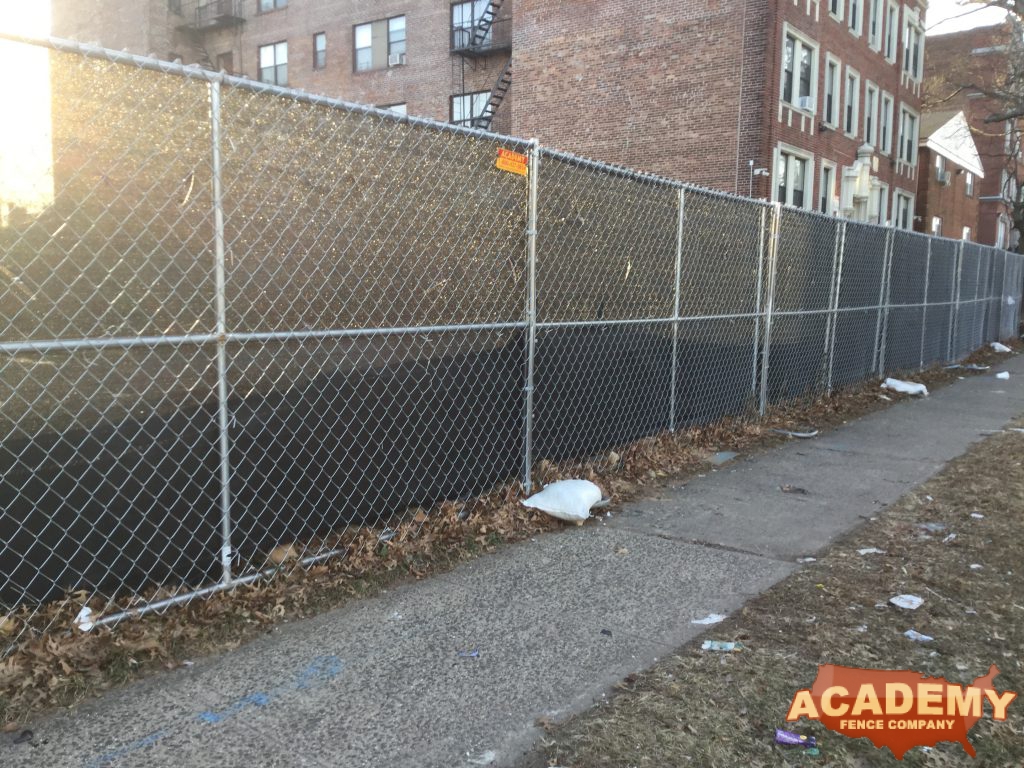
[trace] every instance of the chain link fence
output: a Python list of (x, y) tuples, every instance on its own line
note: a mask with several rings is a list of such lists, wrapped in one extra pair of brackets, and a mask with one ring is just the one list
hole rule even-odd
[[(205, 71), (60, 41), (5, 40), (47, 70), (47, 91), (37, 102), (12, 104), (12, 113), (38, 123), (34, 142), (3, 149), (38, 158), (31, 196), (0, 187), (0, 416), (1, 422), (0, 615), (8, 650), (26, 633), (46, 632), (40, 605), (103, 598), (100, 623), (169, 605), (266, 576), (267, 553), (286, 543), (306, 562), (343, 554), (346, 533), (362, 526), (387, 531), (419, 505), (469, 497), (516, 478), (529, 490), (536, 461), (583, 459), (644, 436), (737, 415), (762, 415), (770, 404), (831, 391), (875, 375), (960, 359), (985, 342), (1016, 333), (1023, 275), (1021, 257), (986, 247), (861, 224), (722, 194), (560, 153), (523, 140), (393, 114)], [(512, 172), (495, 163), (501, 152), (512, 158)]]

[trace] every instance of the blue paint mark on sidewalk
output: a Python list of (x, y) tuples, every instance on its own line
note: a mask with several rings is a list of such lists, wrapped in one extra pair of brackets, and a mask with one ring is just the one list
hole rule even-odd
[[(307, 692), (320, 687), (339, 675), (344, 670), (345, 662), (337, 656), (326, 655), (314, 658), (312, 662), (298, 672), (291, 680), (266, 692), (252, 692), (231, 702), (218, 711), (206, 710), (195, 715), (195, 720), (204, 725), (219, 725), (234, 718), (249, 707), (263, 708), (271, 705), (284, 694), (295, 692)], [(152, 746), (167, 737), (173, 735), (173, 730), (163, 729), (154, 732), (123, 747), (103, 754), (87, 764), (89, 768), (99, 768), (110, 765), (121, 758)]]

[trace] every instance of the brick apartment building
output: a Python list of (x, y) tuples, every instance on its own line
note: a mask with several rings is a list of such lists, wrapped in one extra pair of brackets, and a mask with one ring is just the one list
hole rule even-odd
[(975, 241), (977, 236), (979, 210), (978, 193), (985, 173), (971, 134), (971, 130), (963, 111), (926, 112), (922, 115), (921, 142), (919, 153), (921, 169), (916, 206), (915, 229), (929, 234)]
[(641, 4), (612, 0), (391, 0), (370, 4), (356, 0), (104, 0), (100, 3), (54, 0), (54, 34), (213, 67), (280, 84), (443, 120), (466, 122), (540, 140), (555, 147), (740, 194), (767, 197), (800, 207), (911, 228), (917, 187), (921, 89), (924, 66), (924, 0), (648, 0)]
[(1010, 123), (986, 123), (985, 118), (998, 111), (998, 102), (984, 96), (979, 88), (986, 89), (998, 85), (1008, 72), (1007, 45), (1012, 29), (1007, 23), (930, 37), (926, 63), (925, 101), (942, 109), (964, 110), (984, 171), (984, 177), (977, 186), (978, 204), (977, 241), (984, 244), (1012, 247), (1014, 236), (1008, 198), (1011, 191), (1007, 167), (1014, 150), (1012, 142), (1015, 127)]

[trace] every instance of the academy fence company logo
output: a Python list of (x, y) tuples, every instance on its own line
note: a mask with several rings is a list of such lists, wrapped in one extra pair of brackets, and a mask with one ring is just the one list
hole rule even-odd
[(969, 731), (983, 716), (986, 701), (990, 707), (992, 720), (1005, 721), (1008, 706), (1018, 695), (1008, 690), (998, 694), (992, 683), (999, 672), (996, 666), (991, 666), (987, 675), (977, 678), (968, 686), (954, 684), (941, 677), (929, 677), (907, 670), (874, 670), (821, 664), (812, 688), (797, 691), (785, 719), (791, 723), (804, 716), (819, 721), (830, 730), (854, 738), (867, 737), (877, 748), (888, 747), (899, 760), (913, 747), (931, 746), (944, 741), (958, 742), (972, 758), (977, 753), (967, 737)]

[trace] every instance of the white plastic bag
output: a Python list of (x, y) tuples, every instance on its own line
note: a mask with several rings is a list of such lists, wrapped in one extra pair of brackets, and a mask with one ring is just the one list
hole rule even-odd
[(542, 511), (561, 520), (580, 524), (590, 517), (590, 511), (593, 506), (602, 500), (602, 491), (597, 485), (589, 481), (573, 479), (560, 481), (548, 485), (544, 489), (521, 502), (524, 506)]
[(908, 382), (892, 378), (886, 378), (881, 386), (882, 388), (906, 394), (928, 396), (928, 391), (925, 385), (920, 383)]
[(1007, 346), (997, 341), (993, 341), (990, 345), (993, 351), (1000, 353), (1009, 353), (1013, 350)]

